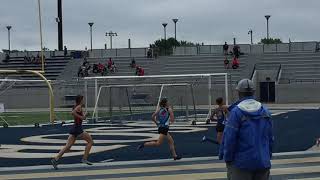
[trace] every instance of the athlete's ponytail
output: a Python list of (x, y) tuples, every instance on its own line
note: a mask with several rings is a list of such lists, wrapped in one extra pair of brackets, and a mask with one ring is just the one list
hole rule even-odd
[(76, 104), (75, 105), (73, 108), (73, 109), (80, 105), (84, 97), (81, 95), (77, 95), (75, 99)]

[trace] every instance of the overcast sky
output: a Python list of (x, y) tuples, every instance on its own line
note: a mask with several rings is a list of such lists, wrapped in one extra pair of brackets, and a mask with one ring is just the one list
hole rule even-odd
[[(236, 36), (238, 43), (249, 43), (248, 29), (253, 28), (254, 42), (266, 36), (266, 22), (264, 15), (268, 14), (273, 15), (270, 19), (270, 37), (280, 37), (285, 43), (290, 39), (294, 41), (320, 40), (320, 25), (319, 21), (320, 15), (320, 0), (111, 0), (63, 0), (63, 8), (64, 44), (70, 49), (83, 49), (89, 46), (90, 39), (88, 22), (94, 22), (93, 33), (94, 48), (103, 48), (105, 43), (109, 43), (109, 38), (105, 38), (105, 32), (111, 30), (117, 32), (119, 36), (114, 39), (114, 48), (127, 47), (128, 38), (132, 38), (132, 47), (146, 47), (155, 40), (163, 37), (163, 31), (162, 22), (168, 22), (167, 32), (168, 36), (174, 36), (174, 25), (171, 19), (178, 18), (177, 39), (210, 44), (220, 44), (226, 41), (232, 44), (232, 38)], [(37, 0), (1, 0), (0, 13), (0, 49), (8, 47), (6, 25), (12, 25), (11, 33), (12, 49), (29, 50), (40, 49), (39, 30), (37, 8)], [(42, 4), (44, 45), (52, 50), (57, 48), (57, 24), (54, 20), (57, 16), (57, 0), (41, 0)]]

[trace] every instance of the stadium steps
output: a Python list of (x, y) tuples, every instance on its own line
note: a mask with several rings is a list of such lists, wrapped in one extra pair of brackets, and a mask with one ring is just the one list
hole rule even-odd
[(296, 82), (294, 81), (301, 82), (305, 81), (308, 82), (313, 82), (318, 79), (320, 80), (320, 60), (320, 54), (318, 53), (294, 53), (292, 54), (284, 54), (278, 55), (274, 54), (272, 55), (266, 54), (261, 58), (260, 62), (265, 63), (280, 63), (282, 66), (282, 72), (280, 82), (281, 83)]

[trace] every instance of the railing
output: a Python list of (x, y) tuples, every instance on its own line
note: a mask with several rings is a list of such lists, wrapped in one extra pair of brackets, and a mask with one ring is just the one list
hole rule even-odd
[[(313, 41), (309, 41), (311, 42), (295, 42), (276, 44), (256, 44), (252, 45), (248, 44), (237, 44), (239, 47), (241, 52), (245, 54), (254, 54), (275, 53), (308, 52), (315, 52), (319, 51), (319, 42)], [(201, 45), (199, 46), (189, 46), (177, 47), (173, 49), (173, 55), (195, 55), (216, 54), (223, 54), (223, 45)], [(229, 45), (229, 51), (232, 51), (233, 47), (233, 45)]]
[(256, 71), (256, 64), (255, 64), (252, 72), (250, 78), (252, 80)]
[(281, 63), (278, 69), (276, 80), (276, 84), (279, 84), (281, 78), (282, 70), (282, 66)]
[(277, 68), (277, 75), (275, 79), (277, 84), (278, 83), (279, 83), (281, 77), (282, 71), (282, 65), (279, 63), (256, 63), (254, 66), (253, 71), (252, 71), (250, 79), (252, 80), (254, 77), (255, 72), (258, 70), (272, 70)]
[(296, 83), (294, 84), (301, 83), (311, 83), (316, 84), (320, 83), (320, 79), (302, 78), (304, 79), (282, 79), (281, 84), (291, 84)]

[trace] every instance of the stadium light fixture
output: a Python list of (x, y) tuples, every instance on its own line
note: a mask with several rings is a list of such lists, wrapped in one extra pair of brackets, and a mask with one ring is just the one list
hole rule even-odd
[(110, 49), (114, 48), (112, 46), (112, 40), (113, 36), (117, 36), (119, 35), (115, 32), (111, 31), (109, 32), (107, 32), (106, 35), (107, 36), (111, 37), (110, 38)]
[(166, 26), (169, 24), (165, 23), (162, 23), (162, 25), (164, 28), (164, 38), (166, 41)]
[(93, 45), (92, 40), (92, 27), (94, 23), (93, 22), (89, 22), (88, 24), (90, 27), (90, 38), (91, 50), (91, 52), (93, 48), (92, 47), (92, 43)]
[(251, 28), (248, 33), (250, 35), (251, 43), (252, 45), (253, 43), (253, 32)]
[(265, 15), (265, 17), (267, 21), (267, 39), (269, 39), (269, 20), (271, 16), (272, 15)]
[(11, 44), (10, 40), (11, 42), (10, 37), (10, 31), (12, 27), (13, 26), (6, 26), (6, 27), (8, 31), (8, 45), (9, 55), (11, 51), (11, 45), (10, 42)]
[(175, 40), (177, 40), (176, 35), (176, 25), (178, 21), (178, 19), (176, 18), (171, 20), (174, 22), (175, 26)]

